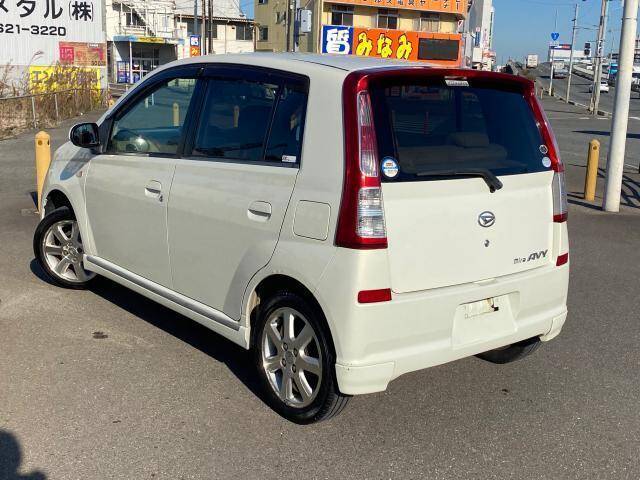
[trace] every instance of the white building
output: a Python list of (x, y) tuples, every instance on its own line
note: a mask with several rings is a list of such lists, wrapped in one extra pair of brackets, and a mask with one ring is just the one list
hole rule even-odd
[(495, 53), (493, 49), (493, 39), (495, 10), (491, 0), (471, 0), (465, 28), (465, 61), (466, 65), (475, 69), (492, 70), (495, 63)]
[[(121, 83), (134, 83), (159, 66), (174, 60), (197, 54), (190, 49), (190, 36), (202, 32), (200, 16), (202, 12), (202, 0), (106, 0), (105, 1), (110, 81)], [(215, 53), (253, 51), (253, 23), (245, 18), (235, 0), (217, 0), (211, 6), (213, 10), (212, 21), (206, 23), (214, 36), (211, 50), (206, 44), (206, 50)], [(194, 1), (197, 1), (199, 20), (197, 30), (194, 30)]]

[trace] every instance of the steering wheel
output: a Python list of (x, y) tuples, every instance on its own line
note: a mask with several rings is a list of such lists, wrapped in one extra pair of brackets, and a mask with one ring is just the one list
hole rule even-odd
[(126, 142), (125, 151), (132, 153), (138, 152), (139, 153), (146, 153), (154, 150), (159, 152), (158, 146), (151, 140), (140, 135), (140, 133), (129, 129), (120, 129), (113, 138), (114, 141), (121, 142)]

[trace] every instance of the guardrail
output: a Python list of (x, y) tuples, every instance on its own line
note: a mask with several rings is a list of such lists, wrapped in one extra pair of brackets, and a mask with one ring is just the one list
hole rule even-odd
[(109, 89), (100, 89), (83, 88), (79, 89), (69, 89), (52, 92), (0, 98), (0, 138), (5, 138), (26, 129), (56, 126), (60, 121), (77, 116), (96, 109), (107, 107), (111, 97)]

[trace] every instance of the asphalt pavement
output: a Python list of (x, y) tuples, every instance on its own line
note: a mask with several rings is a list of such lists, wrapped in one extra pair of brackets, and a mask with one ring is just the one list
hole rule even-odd
[[(638, 290), (640, 254), (640, 178), (636, 171), (640, 150), (640, 122), (631, 123), (623, 212), (607, 215), (598, 209), (599, 202), (586, 203), (581, 198), (587, 143), (591, 137), (601, 138), (606, 152), (608, 121), (588, 117), (579, 109), (548, 98), (543, 100), (566, 162), (570, 196), (571, 278), (568, 321), (562, 334), (525, 360), (500, 367), (473, 357), (400, 377), (384, 393), (355, 397), (343, 413), (331, 421), (303, 427), (289, 423), (270, 410), (260, 398), (247, 353), (195, 323), (105, 279), (89, 291), (68, 291), (48, 284), (34, 263), (31, 242), (37, 218), (33, 213), (33, 133), (0, 142), (0, 446), (0, 479), (16, 479), (18, 474), (51, 479), (265, 479), (288, 478), (333, 479), (637, 479), (640, 475), (640, 347)], [(62, 142), (70, 123), (52, 131), (54, 147)]]

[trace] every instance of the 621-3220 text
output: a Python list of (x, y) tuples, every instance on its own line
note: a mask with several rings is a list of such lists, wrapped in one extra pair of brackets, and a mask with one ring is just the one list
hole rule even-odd
[(32, 35), (53, 36), (66, 36), (66, 27), (62, 26), (32, 25), (26, 25), (22, 26), (18, 24), (6, 24), (0, 23), (0, 34), (16, 34), (27, 33)]

